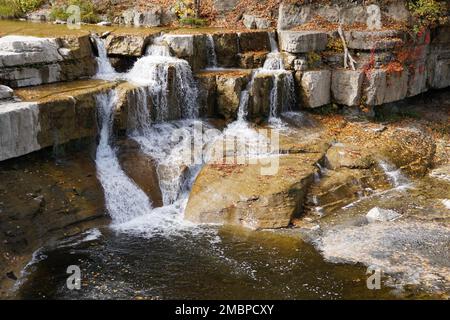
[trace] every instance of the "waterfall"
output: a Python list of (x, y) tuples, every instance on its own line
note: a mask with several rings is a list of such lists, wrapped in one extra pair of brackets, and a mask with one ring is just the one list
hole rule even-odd
[(211, 34), (207, 34), (206, 37), (207, 60), (208, 64), (208, 68), (212, 69), (216, 69), (218, 66), (217, 58), (213, 36)]
[[(194, 121), (198, 116), (197, 87), (188, 62), (171, 56), (169, 49), (160, 39), (156, 39), (155, 43), (148, 47), (146, 56), (137, 61), (126, 77), (131, 81), (141, 86), (136, 92), (136, 106), (129, 115), (129, 120), (133, 129), (130, 133), (130, 137), (139, 143), (143, 151), (156, 161), (159, 180), (165, 206), (175, 204), (180, 198), (181, 190), (188, 173), (185, 164), (189, 162), (183, 157), (191, 147), (190, 135)], [(152, 124), (148, 103), (150, 96), (155, 112), (156, 122)], [(183, 118), (188, 120), (167, 123), (163, 121), (179, 118), (170, 114), (175, 111)], [(186, 137), (176, 137), (179, 132), (186, 133)]]
[(98, 68), (95, 78), (108, 80), (112, 80), (114, 78), (118, 75), (112, 66), (107, 56), (107, 52), (104, 40), (98, 37), (98, 36), (94, 34), (90, 37), (95, 41), (97, 47), (98, 53), (98, 57), (96, 57)]
[[(270, 96), (270, 113), (269, 122), (277, 121), (278, 117), (278, 109), (281, 105), (281, 112), (287, 112), (292, 110), (295, 104), (295, 94), (294, 81), (292, 73), (285, 70), (283, 59), (278, 47), (275, 37), (275, 33), (269, 31), (268, 35), (271, 47), (271, 53), (269, 53), (264, 64), (263, 69), (265, 72), (269, 72), (273, 74), (273, 85)], [(281, 87), (278, 85), (282, 81)]]
[(250, 96), (250, 92), (253, 86), (255, 73), (254, 71), (251, 76), (251, 79), (244, 90), (241, 91), (239, 104), (238, 109), (237, 118), (237, 122), (245, 122), (248, 114), (248, 107)]
[(171, 114), (180, 114), (182, 118), (198, 118), (197, 87), (189, 64), (187, 61), (170, 56), (168, 47), (158, 43), (160, 40), (156, 39), (157, 43), (147, 47), (147, 54), (136, 62), (133, 67), (125, 77), (128, 80), (141, 86), (147, 87), (151, 96), (155, 110), (155, 119), (159, 122), (166, 121), (172, 118), (178, 118)]
[(245, 117), (247, 116), (248, 102), (250, 97), (250, 93), (253, 86), (255, 76), (262, 73), (272, 75), (273, 81), (273, 85), (270, 94), (270, 100), (269, 123), (278, 125), (282, 123), (278, 117), (280, 112), (288, 112), (293, 110), (296, 101), (295, 94), (295, 86), (292, 72), (285, 70), (282, 55), (279, 51), (275, 37), (274, 32), (269, 32), (268, 35), (270, 41), (271, 49), (262, 68), (255, 70), (252, 74), (251, 79), (245, 90), (242, 91), (241, 94), (237, 120), (240, 122), (245, 121)]
[(405, 176), (402, 173), (400, 169), (395, 168), (395, 166), (385, 161), (379, 161), (379, 165), (382, 169), (388, 178), (392, 185), (396, 188), (400, 188), (407, 187), (410, 183), (409, 179)]
[(104, 189), (106, 207), (108, 212), (115, 223), (122, 223), (128, 221), (133, 218), (151, 212), (152, 208), (150, 200), (147, 196), (124, 172), (121, 168), (115, 151), (111, 145), (114, 109), (117, 102), (117, 96), (115, 91), (96, 95), (96, 100), (100, 125), (100, 140), (97, 148), (96, 157), (96, 164), (98, 177)]

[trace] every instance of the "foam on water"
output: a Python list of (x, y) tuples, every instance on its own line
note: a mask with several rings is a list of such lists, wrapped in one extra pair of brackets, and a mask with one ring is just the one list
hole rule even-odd
[(115, 91), (110, 91), (96, 96), (97, 105), (100, 122), (100, 140), (97, 149), (96, 157), (97, 175), (103, 187), (105, 195), (106, 208), (114, 223), (122, 223), (136, 217), (149, 213), (152, 209), (151, 202), (147, 195), (125, 174), (120, 165), (115, 151), (111, 144), (113, 119), (114, 109), (117, 103), (117, 95)]
[(316, 246), (327, 260), (338, 263), (361, 263), (368, 266), (377, 266), (386, 274), (390, 276), (389, 285), (393, 286), (410, 284), (419, 285), (431, 290), (441, 290), (447, 286), (450, 280), (450, 258), (448, 249), (450, 236), (450, 230), (447, 225), (420, 221), (397, 221), (369, 224), (361, 226), (339, 227), (326, 231), (322, 237), (315, 242)]
[[(181, 112), (183, 118), (197, 118), (199, 113), (197, 101), (198, 93), (196, 84), (194, 80), (190, 66), (187, 61), (170, 56), (168, 47), (157, 43), (161, 40), (156, 39), (156, 43), (148, 47), (146, 55), (138, 60), (130, 71), (125, 75), (125, 79), (140, 86), (146, 87), (150, 94), (156, 111), (156, 121), (168, 121), (170, 114), (170, 109), (177, 110)], [(169, 80), (170, 76), (170, 68), (174, 69), (175, 76), (173, 88), (175, 88), (176, 92), (171, 92)], [(176, 101), (170, 101), (171, 93), (176, 99)]]
[(105, 40), (102, 39), (96, 35), (91, 35), (92, 39), (94, 39), (97, 47), (98, 53), (98, 57), (96, 58), (97, 64), (97, 73), (94, 78), (108, 80), (112, 80), (120, 76), (114, 69), (111, 64), (107, 56), (107, 52), (105, 44)]
[(407, 177), (402, 174), (401, 170), (397, 168), (393, 165), (385, 161), (379, 161), (379, 165), (382, 169), (390, 181), (393, 187), (396, 188), (404, 188), (408, 187), (412, 184), (411, 183)]

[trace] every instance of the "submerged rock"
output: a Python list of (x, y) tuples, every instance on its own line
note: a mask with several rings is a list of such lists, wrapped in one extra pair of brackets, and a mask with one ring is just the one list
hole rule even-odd
[(401, 215), (396, 212), (396, 211), (392, 210), (384, 209), (376, 207), (374, 208), (373, 208), (367, 213), (366, 217), (369, 223), (378, 222), (376, 221), (383, 222), (392, 221), (398, 219)]

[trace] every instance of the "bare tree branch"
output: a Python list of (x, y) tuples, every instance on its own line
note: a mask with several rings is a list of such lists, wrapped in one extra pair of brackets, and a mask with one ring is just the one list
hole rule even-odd
[(353, 70), (356, 70), (355, 65), (356, 62), (350, 54), (347, 46), (343, 31), (342, 26), (342, 24), (340, 24), (338, 30), (339, 35), (342, 41), (344, 49), (344, 68), (347, 69), (348, 67), (348, 62)]

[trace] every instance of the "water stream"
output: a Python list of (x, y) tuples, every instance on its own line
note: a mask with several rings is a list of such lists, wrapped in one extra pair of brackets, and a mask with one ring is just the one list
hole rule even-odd
[(101, 125), (100, 134), (100, 141), (97, 149), (96, 160), (97, 171), (98, 177), (103, 187), (105, 194), (106, 207), (114, 223), (123, 223), (135, 217), (144, 215), (152, 211), (151, 202), (147, 195), (125, 174), (121, 168), (114, 148), (112, 144), (113, 139), (112, 134), (113, 114), (117, 99), (115, 91), (111, 91), (107, 93), (100, 94), (96, 97), (99, 117)]
[(108, 58), (107, 54), (107, 50), (105, 44), (105, 40), (101, 38), (94, 34), (92, 34), (91, 37), (95, 42), (98, 52), (98, 56), (96, 59), (98, 68), (97, 69), (97, 73), (94, 77), (98, 79), (109, 80), (113, 80), (120, 75), (115, 71)]
[(209, 35), (206, 35), (206, 42), (207, 54), (207, 58), (208, 68), (211, 69), (216, 69), (218, 66), (217, 58), (214, 41), (213, 37), (211, 34), (207, 34)]
[[(96, 298), (231, 299), (304, 299), (405, 298), (410, 294), (409, 284), (424, 285), (426, 290), (412, 288), (412, 293), (445, 292), (448, 270), (448, 255), (441, 256), (450, 232), (446, 224), (419, 223), (408, 220), (408, 214), (414, 217), (418, 188), (403, 188), (401, 192), (380, 194), (361, 199), (350, 207), (341, 209), (338, 214), (324, 217), (315, 228), (308, 231), (291, 230), (255, 232), (230, 227), (192, 224), (182, 218), (194, 180), (207, 159), (192, 161), (197, 151), (202, 152), (220, 139), (246, 138), (248, 156), (261, 156), (259, 150), (253, 151), (251, 146), (265, 138), (246, 120), (255, 76), (266, 72), (274, 78), (270, 98), (270, 124), (279, 129), (283, 112), (290, 112), (295, 102), (293, 75), (284, 69), (282, 56), (279, 52), (274, 34), (270, 33), (271, 51), (263, 67), (254, 71), (246, 89), (242, 91), (236, 120), (225, 128), (221, 134), (205, 138), (203, 132), (212, 127), (199, 119), (198, 92), (188, 61), (172, 57), (168, 48), (160, 39), (156, 39), (128, 73), (117, 75), (109, 63), (102, 39), (95, 38), (99, 52), (97, 77), (105, 79), (120, 78), (135, 84), (134, 97), (137, 104), (130, 110), (128, 138), (137, 142), (144, 154), (155, 161), (163, 202), (162, 207), (155, 207), (149, 197), (121, 168), (112, 131), (114, 113), (118, 94), (113, 90), (96, 96), (100, 134), (95, 160), (98, 178), (104, 190), (107, 211), (112, 220), (112, 225), (95, 228), (86, 233), (64, 239), (39, 250), (40, 259), (36, 259), (25, 268), (26, 279), (18, 290), (18, 296), (25, 298)], [(396, 209), (405, 207), (404, 218), (394, 223), (368, 224), (363, 215), (375, 205)], [(373, 264), (381, 266), (392, 275), (381, 290), (369, 291), (365, 283), (367, 266)], [(66, 268), (68, 264), (79, 265), (83, 272), (83, 290), (66, 290)], [(411, 183), (400, 171), (386, 162), (379, 163), (395, 189), (407, 186)], [(217, 68), (217, 60), (212, 37), (208, 37), (208, 67)], [(437, 196), (431, 195), (420, 205), (438, 216), (442, 213), (432, 203)], [(192, 153), (192, 147), (199, 138), (199, 148)]]

